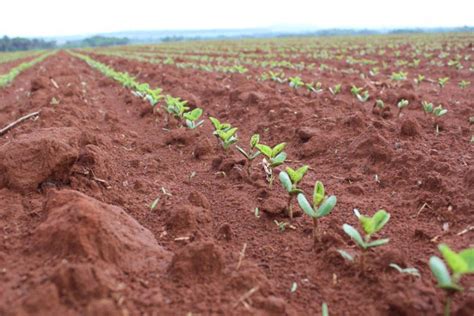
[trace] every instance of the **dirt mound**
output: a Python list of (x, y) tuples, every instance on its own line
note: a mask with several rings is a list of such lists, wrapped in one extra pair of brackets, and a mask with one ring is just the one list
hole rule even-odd
[(366, 132), (360, 135), (353, 140), (348, 147), (347, 152), (347, 157), (362, 158), (367, 158), (370, 162), (374, 163), (381, 162), (388, 162), (392, 159), (393, 151), (390, 147), (389, 143), (373, 129), (371, 129)]
[(118, 207), (102, 203), (76, 191), (65, 190), (51, 192), (46, 205), (48, 216), (45, 222), (40, 225), (35, 233), (35, 251), (39, 250), (54, 256), (79, 260), (86, 258), (93, 261), (102, 261), (113, 264), (124, 270), (133, 271), (145, 268), (159, 269), (166, 265), (169, 254), (158, 245), (152, 233), (143, 227), (134, 219)]
[(14, 190), (23, 191), (33, 190), (37, 189), (39, 185), (46, 181), (56, 183), (60, 183), (67, 182), (71, 168), (77, 159), (79, 154), (78, 147), (80, 132), (73, 128), (43, 128), (34, 133), (30, 134), (21, 135), (12, 141), (0, 147), (0, 187), (7, 187)]
[(222, 274), (224, 267), (224, 254), (221, 248), (211, 241), (206, 241), (204, 242), (197, 242), (187, 245), (175, 254), (170, 265), (169, 272), (173, 277), (184, 280), (198, 280), (202, 281)]
[(205, 208), (197, 207), (190, 205), (180, 205), (176, 208), (171, 209), (167, 216), (166, 227), (169, 232), (176, 236), (187, 235), (194, 235), (198, 232), (203, 232), (204, 234), (211, 229), (212, 225), (212, 217), (209, 210)]

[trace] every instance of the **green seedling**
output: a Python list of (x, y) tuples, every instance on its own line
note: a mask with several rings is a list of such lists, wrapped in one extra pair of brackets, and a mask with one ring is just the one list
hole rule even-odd
[(290, 77), (289, 80), (289, 86), (295, 89), (297, 89), (305, 85), (304, 84), (304, 83), (300, 77), (296, 76), (294, 77)]
[(306, 83), (305, 85), (308, 91), (310, 92), (319, 93), (323, 92), (322, 86), (321, 82), (316, 82), (318, 83)]
[(259, 134), (253, 134), (250, 140), (250, 147), (249, 152), (247, 152), (242, 148), (237, 145), (236, 146), (237, 150), (247, 159), (247, 172), (250, 176), (251, 165), (252, 161), (258, 156), (260, 155), (260, 151), (254, 151), (259, 142), (260, 138)]
[(204, 111), (200, 108), (196, 108), (191, 111), (184, 113), (183, 116), (184, 117), (186, 126), (191, 129), (194, 129), (198, 127), (204, 123), (204, 121), (202, 120), (198, 121)]
[(298, 183), (302, 180), (307, 171), (309, 166), (305, 165), (296, 170), (295, 170), (287, 166), (286, 171), (280, 172), (279, 177), (280, 181), (285, 189), (289, 194), (288, 205), (287, 209), (290, 220), (294, 219), (293, 218), (292, 201), (294, 196), (298, 194), (304, 192), (297, 187)]
[(355, 96), (359, 95), (359, 93), (360, 95), (363, 89), (363, 87), (358, 87), (353, 85), (351, 88), (351, 93)]
[(290, 224), (286, 222), (279, 222), (276, 220), (274, 220), (274, 222), (278, 227), (280, 232), (284, 232), (285, 231), (287, 227), (294, 230), (295, 229), (296, 229), (295, 227)]
[(181, 100), (180, 98), (167, 95), (165, 100), (166, 104), (166, 108), (167, 112), (175, 117), (175, 118), (182, 119), (185, 112), (189, 110), (189, 107), (186, 106), (187, 102), (188, 101)]
[(280, 72), (278, 73), (270, 71), (269, 70), (269, 75), (272, 81), (279, 82), (277, 83), (282, 83), (286, 82), (285, 76), (284, 73)]
[(444, 87), (449, 80), (451, 78), (447, 77), (442, 77), (444, 78), (440, 78), (438, 79), (438, 83), (440, 87), (440, 88), (444, 88)]
[(364, 238), (353, 226), (347, 224), (343, 224), (343, 229), (346, 234), (363, 250), (361, 261), (362, 269), (365, 265), (365, 254), (368, 249), (384, 245), (390, 242), (388, 238), (371, 241), (372, 235), (376, 233), (382, 229), (390, 219), (390, 214), (384, 210), (380, 210), (375, 213), (372, 217), (361, 215), (357, 209), (354, 209), (354, 214), (359, 218), (359, 223), (362, 227), (365, 234)]
[(374, 67), (370, 69), (369, 74), (373, 77), (377, 76), (379, 73), (379, 67)]
[(284, 163), (286, 159), (287, 155), (283, 150), (287, 143), (281, 143), (272, 148), (269, 146), (262, 144), (257, 144), (256, 147), (266, 158), (263, 161), (263, 165), (267, 176), (267, 180), (271, 189), (273, 182), (274, 178), (274, 174), (273, 169), (278, 166)]
[(357, 94), (357, 99), (361, 102), (366, 102), (368, 100), (370, 96), (367, 90), (365, 91), (361, 94)]
[(419, 85), (425, 80), (425, 76), (420, 74), (414, 79), (414, 80), (417, 85)]
[(318, 219), (327, 215), (332, 211), (335, 206), (337, 202), (337, 198), (333, 195), (328, 197), (325, 194), (325, 189), (323, 183), (320, 181), (316, 181), (313, 192), (313, 201), (312, 205), (310, 204), (303, 193), (299, 193), (297, 197), (298, 203), (301, 209), (308, 215), (312, 218), (313, 222), (313, 238), (315, 243), (320, 240), (320, 235), (318, 229)]
[(219, 144), (223, 144), (221, 142), (221, 137), (219, 136), (219, 132), (225, 132), (231, 129), (232, 128), (231, 124), (227, 123), (222, 123), (217, 119), (213, 117), (209, 117), (209, 119), (213, 125), (214, 129), (213, 134), (217, 139)]
[(407, 77), (408, 73), (401, 71), (400, 72), (396, 72), (392, 73), (391, 78), (391, 80), (396, 81), (402, 81), (407, 79)]
[(470, 81), (463, 80), (458, 83), (458, 84), (461, 89), (465, 89), (466, 88), (471, 84)]
[(385, 107), (384, 101), (380, 99), (377, 99), (375, 103), (374, 104), (374, 108), (377, 107), (378, 109), (383, 110)]
[(426, 101), (422, 101), (422, 106), (425, 113), (426, 114), (434, 113), (433, 112), (434, 107), (433, 104)]
[(397, 108), (399, 109), (398, 116), (400, 116), (402, 111), (402, 109), (403, 109), (409, 105), (409, 101), (405, 99), (401, 99), (397, 104)]
[(332, 94), (335, 96), (341, 92), (342, 86), (341, 84), (337, 84), (333, 87), (330, 87), (329, 90), (331, 93)]
[(160, 100), (164, 98), (164, 96), (160, 93), (162, 93), (162, 89), (158, 88), (156, 89), (148, 89), (146, 92), (146, 94), (145, 99), (149, 101), (150, 105), (153, 107), (155, 107)]
[(474, 248), (469, 248), (457, 253), (449, 248), (446, 244), (440, 244), (438, 248), (442, 255), (444, 260), (452, 271), (452, 274), (449, 273), (448, 269), (442, 259), (436, 256), (432, 256), (429, 261), (429, 265), (432, 272), (438, 283), (438, 287), (446, 291), (447, 296), (444, 313), (445, 316), (450, 315), (450, 307), (453, 294), (464, 290), (459, 283), (463, 275), (474, 273)]
[(221, 143), (222, 147), (226, 150), (232, 145), (236, 143), (238, 140), (236, 133), (238, 129), (234, 127), (227, 130), (220, 130), (216, 133)]
[(436, 107), (434, 107), (432, 103), (429, 103), (425, 101), (422, 101), (422, 103), (423, 109), (426, 114), (430, 114), (434, 115), (435, 119), (435, 124), (436, 134), (439, 134), (439, 128), (438, 119), (443, 116), (448, 112), (448, 110), (443, 108), (441, 104)]

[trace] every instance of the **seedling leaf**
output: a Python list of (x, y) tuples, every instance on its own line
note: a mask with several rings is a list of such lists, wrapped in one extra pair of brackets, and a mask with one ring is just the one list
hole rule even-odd
[(311, 217), (314, 218), (316, 217), (316, 214), (309, 202), (307, 200), (304, 194), (300, 193), (299, 195), (298, 193), (297, 200), (299, 205), (304, 212)]
[(292, 181), (291, 181), (289, 176), (286, 172), (282, 171), (281, 173), (280, 171), (279, 177), (280, 181), (285, 189), (289, 192), (293, 191), (292, 190)]
[(344, 224), (343, 227), (344, 232), (348, 235), (361, 247), (365, 249), (367, 248), (366, 244), (363, 240), (361, 235), (360, 234), (355, 228), (348, 224)]
[(317, 210), (316, 215), (317, 218), (322, 217), (329, 214), (335, 206), (337, 202), (337, 200), (336, 196), (333, 195), (326, 199)]

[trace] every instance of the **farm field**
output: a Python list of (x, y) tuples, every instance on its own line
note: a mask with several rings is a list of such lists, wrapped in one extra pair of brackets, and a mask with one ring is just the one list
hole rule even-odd
[[(433, 255), (447, 261), (438, 248), (443, 243), (456, 252), (474, 247), (474, 34), (347, 37), (321, 37), (184, 42), (155, 45), (40, 52), (12, 57), (0, 54), (0, 129), (28, 114), (33, 114), (27, 119), (0, 133), (0, 315), (320, 315), (326, 305), (330, 315), (442, 315), (447, 301), (453, 315), (474, 315), (474, 285), (472, 251), (454, 257), (467, 271), (453, 277), (452, 292), (439, 288), (433, 272)], [(374, 216), (372, 233), (361, 225), (359, 215)], [(359, 242), (349, 226), (364, 236)], [(3, 74), (13, 74), (2, 84)], [(316, 182), (319, 194), (312, 199)]]

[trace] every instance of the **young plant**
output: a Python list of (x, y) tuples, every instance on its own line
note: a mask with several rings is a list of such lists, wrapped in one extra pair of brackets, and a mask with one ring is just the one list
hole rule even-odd
[(458, 84), (461, 89), (465, 89), (466, 88), (471, 84), (470, 81), (463, 80), (458, 83)]
[(222, 147), (226, 150), (232, 145), (238, 141), (238, 139), (236, 133), (238, 129), (234, 127), (226, 130), (221, 130), (217, 131), (217, 135), (221, 143)]
[(263, 165), (266, 173), (270, 188), (272, 187), (273, 182), (274, 178), (274, 174), (273, 169), (278, 166), (284, 163), (286, 159), (287, 155), (283, 150), (287, 143), (281, 143), (272, 148), (269, 146), (262, 144), (257, 144), (255, 147), (266, 157), (263, 161)]
[(297, 89), (305, 85), (304, 84), (304, 83), (300, 77), (296, 76), (294, 77), (290, 77), (289, 80), (289, 86), (295, 89)]
[(417, 78), (414, 79), (415, 83), (418, 85), (419, 85), (425, 80), (425, 76), (420, 74), (418, 74)]
[(322, 86), (321, 82), (316, 82), (318, 83), (306, 83), (305, 85), (308, 91), (310, 92), (319, 93), (323, 92)]
[(374, 104), (374, 108), (378, 108), (379, 110), (383, 110), (385, 108), (385, 104), (384, 104), (383, 100), (379, 99), (378, 98)]
[(438, 79), (438, 83), (440, 87), (440, 88), (444, 88), (444, 87), (449, 80), (451, 78), (447, 77), (442, 77), (444, 78), (440, 78)]
[(247, 159), (247, 171), (248, 175), (250, 175), (251, 165), (252, 161), (261, 153), (258, 150), (254, 151), (255, 147), (258, 145), (260, 138), (259, 134), (253, 134), (250, 140), (250, 147), (249, 152), (247, 152), (243, 149), (237, 145), (236, 146), (237, 150)]
[(299, 193), (297, 197), (298, 203), (301, 209), (308, 215), (312, 218), (313, 222), (313, 238), (315, 243), (320, 240), (320, 235), (318, 229), (318, 219), (327, 215), (332, 211), (335, 206), (337, 202), (337, 198), (333, 195), (328, 197), (325, 194), (325, 190), (322, 182), (318, 180), (315, 184), (313, 192), (313, 204), (311, 205), (308, 201), (303, 193)]
[(290, 220), (294, 219), (293, 218), (292, 201), (294, 196), (298, 194), (304, 192), (297, 187), (298, 183), (302, 180), (307, 171), (309, 166), (305, 165), (296, 170), (289, 167), (286, 168), (286, 172), (281, 170), (279, 176), (280, 181), (285, 189), (289, 193), (288, 205), (287, 209)]
[(434, 107), (432, 103), (429, 103), (425, 101), (422, 101), (422, 103), (423, 109), (426, 114), (433, 114), (435, 118), (435, 124), (436, 134), (439, 134), (439, 126), (438, 122), (439, 118), (445, 115), (448, 111), (448, 110), (443, 108), (441, 104), (436, 107)]
[(447, 292), (447, 297), (445, 306), (444, 315), (449, 315), (452, 296), (455, 292), (463, 291), (462, 287), (459, 283), (462, 276), (468, 274), (474, 273), (474, 248), (465, 249), (458, 253), (452, 250), (445, 244), (440, 244), (438, 248), (452, 272), (452, 276), (449, 272), (443, 260), (436, 256), (432, 256), (429, 261), (429, 265), (432, 272), (438, 283), (438, 287), (443, 289)]
[(158, 88), (154, 89), (148, 89), (146, 93), (145, 99), (149, 101), (150, 105), (153, 107), (155, 107), (160, 100), (164, 98), (164, 96), (160, 93), (162, 93), (162, 89)]
[(391, 80), (396, 81), (402, 81), (407, 79), (407, 77), (408, 73), (401, 71), (397, 73), (397, 72), (392, 73), (391, 78)]
[(166, 104), (166, 108), (167, 112), (175, 117), (175, 118), (182, 119), (185, 112), (189, 110), (189, 107), (186, 106), (187, 103), (188, 102), (177, 97), (174, 97), (167, 95), (165, 100)]
[(361, 94), (357, 94), (357, 99), (361, 102), (366, 102), (369, 98), (370, 96), (367, 90), (365, 91)]
[(341, 84), (337, 84), (333, 87), (330, 87), (329, 90), (331, 93), (332, 94), (335, 96), (341, 92), (342, 85)]
[(364, 237), (352, 226), (348, 224), (344, 224), (343, 227), (344, 232), (361, 248), (363, 249), (363, 253), (361, 261), (363, 267), (365, 263), (365, 255), (366, 251), (370, 248), (381, 246), (386, 244), (389, 242), (389, 238), (371, 241), (372, 235), (376, 233), (382, 229), (386, 225), (390, 218), (390, 214), (384, 210), (380, 210), (375, 213), (372, 217), (361, 215), (358, 210), (354, 209), (354, 214), (358, 217), (360, 225), (361, 225), (365, 233)]
[(202, 120), (198, 121), (204, 111), (200, 108), (196, 108), (191, 111), (184, 113), (183, 116), (184, 117), (186, 126), (191, 129), (194, 129), (198, 127), (204, 123), (204, 121)]
[(401, 99), (397, 104), (397, 108), (399, 109), (398, 116), (400, 116), (402, 109), (408, 106), (409, 105), (409, 101), (405, 99)]
[(219, 131), (225, 132), (226, 131), (232, 128), (231, 124), (227, 123), (222, 123), (217, 119), (213, 117), (209, 117), (209, 119), (211, 122), (214, 128), (213, 134), (216, 138), (217, 139), (219, 144), (221, 144), (221, 143), (219, 135)]

